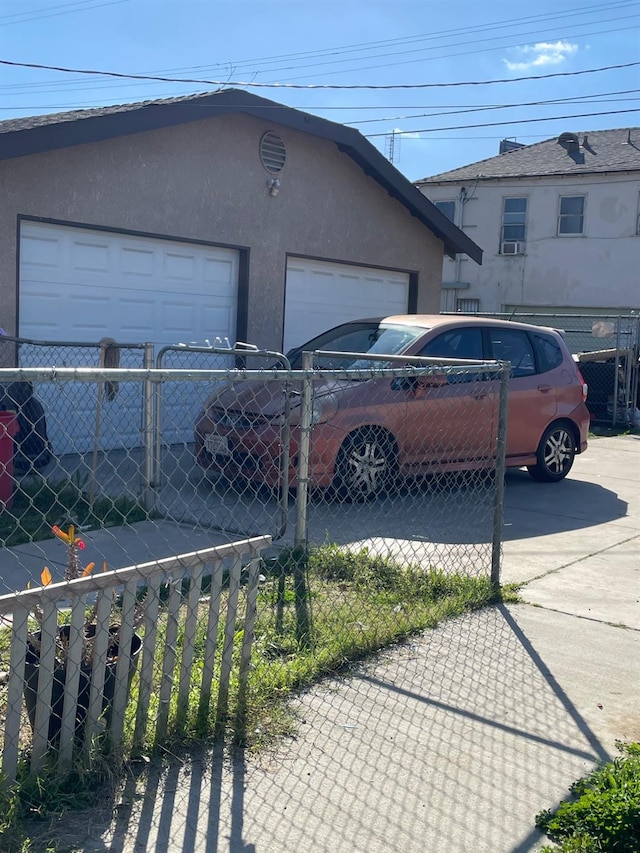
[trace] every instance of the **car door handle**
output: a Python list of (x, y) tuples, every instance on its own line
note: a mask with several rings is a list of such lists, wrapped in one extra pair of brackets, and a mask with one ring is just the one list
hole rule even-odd
[(542, 393), (547, 393), (553, 389), (550, 385), (546, 385), (538, 384), (537, 389)]
[(474, 399), (480, 400), (484, 399), (488, 396), (488, 392), (484, 391), (480, 391), (478, 392), (472, 394), (472, 395)]

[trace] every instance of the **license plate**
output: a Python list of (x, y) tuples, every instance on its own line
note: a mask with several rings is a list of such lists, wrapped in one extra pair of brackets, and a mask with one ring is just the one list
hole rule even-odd
[(230, 452), (228, 440), (226, 436), (222, 436), (215, 434), (209, 434), (204, 437), (204, 444), (206, 451), (213, 455), (224, 456), (229, 456)]

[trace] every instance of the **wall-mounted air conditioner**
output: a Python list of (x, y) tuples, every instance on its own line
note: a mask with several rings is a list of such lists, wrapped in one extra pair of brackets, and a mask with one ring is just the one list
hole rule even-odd
[(507, 242), (502, 242), (501, 247), (501, 254), (506, 255), (517, 255), (524, 254), (524, 243), (519, 241), (509, 241)]

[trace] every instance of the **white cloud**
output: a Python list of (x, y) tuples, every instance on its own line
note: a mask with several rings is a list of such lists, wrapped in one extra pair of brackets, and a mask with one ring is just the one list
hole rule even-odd
[(504, 59), (505, 64), (510, 71), (520, 71), (551, 66), (559, 65), (578, 51), (578, 45), (564, 41), (558, 41), (554, 43), (544, 42), (512, 49), (514, 60)]
[(421, 137), (419, 133), (407, 131), (404, 131), (398, 128), (394, 128), (393, 133), (400, 136), (404, 138), (416, 139), (420, 139)]

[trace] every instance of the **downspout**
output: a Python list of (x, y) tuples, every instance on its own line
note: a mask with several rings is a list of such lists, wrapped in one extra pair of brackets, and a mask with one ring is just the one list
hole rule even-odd
[[(459, 195), (458, 218), (457, 226), (463, 231), (464, 219), (464, 209), (467, 202), (467, 191), (465, 187), (461, 187)], [(456, 284), (460, 285), (461, 263), (462, 262), (461, 253), (456, 253), (455, 270), (455, 278)], [(455, 293), (455, 298), (457, 302), (459, 290), (461, 288), (457, 287)]]

